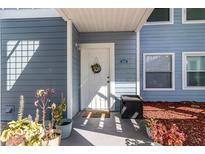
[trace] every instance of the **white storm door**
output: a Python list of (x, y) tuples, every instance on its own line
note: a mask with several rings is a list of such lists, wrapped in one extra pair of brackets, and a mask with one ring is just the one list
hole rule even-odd
[[(108, 110), (110, 109), (110, 60), (110, 49), (108, 48), (98, 47), (92, 48), (94, 47), (85, 46), (87, 47), (81, 48), (81, 110), (86, 109)], [(91, 65), (95, 64), (96, 63), (100, 64), (102, 70), (98, 73), (94, 73), (91, 68)]]

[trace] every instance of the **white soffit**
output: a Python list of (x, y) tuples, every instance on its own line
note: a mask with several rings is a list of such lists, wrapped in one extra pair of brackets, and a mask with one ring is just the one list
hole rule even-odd
[(143, 8), (64, 8), (60, 9), (56, 9), (62, 17), (66, 20), (72, 20), (73, 24), (75, 25), (79, 32), (92, 32), (119, 31), (138, 31), (144, 24), (151, 13), (153, 9)]
[(43, 9), (31, 9), (33, 8), (27, 9), (18, 9), (12, 8), (14, 9), (0, 9), (0, 19), (9, 19), (26, 18), (39, 18), (56, 17), (61, 17), (57, 11), (55, 10), (57, 9), (51, 9), (47, 8)]

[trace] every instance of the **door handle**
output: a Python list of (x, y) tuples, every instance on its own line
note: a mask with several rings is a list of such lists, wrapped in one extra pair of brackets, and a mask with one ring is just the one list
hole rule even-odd
[(107, 83), (110, 83), (110, 81), (107, 81)]

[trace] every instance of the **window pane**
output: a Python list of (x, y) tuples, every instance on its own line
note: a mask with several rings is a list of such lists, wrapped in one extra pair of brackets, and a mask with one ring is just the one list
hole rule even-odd
[(146, 73), (146, 88), (172, 88), (172, 73), (164, 73), (160, 72), (154, 73), (154, 72), (152, 73), (148, 72), (150, 73)]
[(145, 60), (146, 64), (146, 72), (171, 72), (172, 68), (172, 56), (170, 55), (148, 55), (150, 56), (146, 56)]
[(187, 75), (187, 86), (205, 86), (205, 72), (188, 72)]
[(188, 67), (187, 65), (188, 72), (189, 71), (196, 71), (205, 70), (205, 56), (187, 56)]
[(187, 8), (186, 10), (186, 14), (187, 20), (205, 20), (205, 8)]
[(165, 21), (169, 21), (170, 19), (170, 15), (169, 8), (155, 8), (150, 16), (147, 21), (150, 22)]

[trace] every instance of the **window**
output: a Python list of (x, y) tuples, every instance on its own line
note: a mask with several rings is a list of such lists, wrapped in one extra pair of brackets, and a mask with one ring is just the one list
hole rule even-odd
[(205, 23), (205, 8), (185, 8), (187, 9), (183, 9), (182, 12), (183, 12), (182, 14), (183, 18), (182, 16), (183, 21), (181, 22), (186, 23)]
[(196, 53), (183, 53), (183, 89), (205, 89), (205, 53), (198, 52)]
[(144, 90), (174, 90), (174, 54), (172, 53), (151, 53), (147, 54), (144, 54)]
[(148, 25), (153, 24), (151, 25), (156, 24), (169, 24), (173, 23), (173, 9), (165, 8), (155, 8), (152, 13), (149, 17), (146, 24)]

